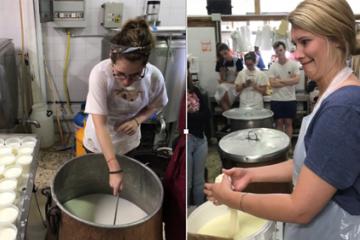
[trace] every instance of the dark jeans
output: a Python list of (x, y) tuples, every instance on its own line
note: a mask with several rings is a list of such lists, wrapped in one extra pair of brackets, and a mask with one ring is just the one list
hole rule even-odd
[[(125, 154), (125, 156), (127, 156), (133, 158), (135, 155), (137, 148), (134, 149)], [(95, 153), (89, 150), (84, 146), (82, 147), (85, 149), (86, 153)]]

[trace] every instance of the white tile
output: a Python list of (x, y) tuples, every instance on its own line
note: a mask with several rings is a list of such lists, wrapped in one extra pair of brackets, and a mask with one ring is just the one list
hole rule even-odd
[(85, 56), (87, 54), (86, 49), (86, 40), (83, 38), (72, 38), (71, 40), (70, 57), (71, 60), (79, 60), (84, 58), (84, 54)]
[(58, 61), (59, 60), (65, 60), (66, 52), (66, 44), (65, 39), (56, 39), (56, 41), (49, 43), (48, 44), (44, 49), (46, 52), (47, 59), (51, 61), (52, 60)]
[(69, 87), (69, 94), (72, 102), (73, 101), (85, 101), (86, 99), (87, 94), (88, 90), (88, 84), (82, 81), (81, 80), (78, 75), (71, 75), (70, 74), (68, 83)]
[(50, 73), (52, 76), (56, 84), (59, 78), (62, 82), (62, 80), (64, 65), (64, 61), (47, 61), (47, 65), (49, 69)]

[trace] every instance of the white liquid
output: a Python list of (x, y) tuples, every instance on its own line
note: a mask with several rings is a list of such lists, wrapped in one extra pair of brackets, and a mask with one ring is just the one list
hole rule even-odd
[(14, 207), (6, 207), (8, 208), (1, 209), (0, 212), (0, 223), (14, 223), (18, 215), (18, 210)]
[(15, 240), (17, 233), (18, 232), (14, 229), (9, 227), (4, 227), (6, 228), (0, 228), (0, 239), (3, 240)]
[[(111, 195), (107, 194), (90, 194), (74, 199), (68, 201), (63, 204), (66, 209), (76, 216), (82, 219), (92, 222), (100, 224), (109, 225), (113, 225), (114, 217), (115, 216), (116, 202), (117, 198)], [(120, 197), (118, 205), (118, 209), (116, 221), (116, 225), (120, 225), (135, 222), (147, 216), (147, 213), (133, 203)]]
[(235, 234), (234, 229), (230, 229), (231, 226), (234, 226), (233, 220), (230, 213), (220, 216), (211, 220), (199, 229), (198, 233), (200, 234), (213, 236), (217, 237), (228, 238), (232, 238), (235, 240), (240, 240), (250, 236), (258, 231), (265, 225), (267, 221), (245, 213), (239, 212), (237, 215), (236, 224), (238, 229)]
[(15, 179), (3, 179), (5, 180), (0, 181), (0, 191), (4, 191), (13, 190), (16, 188), (17, 184), (17, 180)]

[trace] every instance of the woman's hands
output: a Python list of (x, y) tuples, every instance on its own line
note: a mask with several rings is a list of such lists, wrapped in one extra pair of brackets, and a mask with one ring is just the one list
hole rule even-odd
[(230, 169), (223, 169), (224, 176), (226, 176), (226, 175), (231, 179), (231, 183), (235, 191), (241, 191), (247, 187), (250, 182), (251, 184), (252, 178), (251, 171), (248, 170), (250, 169), (242, 168), (232, 168)]
[[(120, 167), (119, 163), (115, 157), (113, 157), (107, 160), (109, 171), (109, 184), (110, 186), (113, 190), (113, 195), (116, 196), (123, 188), (123, 176), (122, 172), (120, 172), (121, 167)], [(115, 172), (120, 171), (117, 173)], [(113, 172), (115, 173), (110, 173)]]
[(241, 191), (247, 187), (249, 183), (251, 183), (252, 179), (252, 175), (250, 169), (242, 168), (233, 168), (228, 170), (222, 169), (224, 174), (221, 183), (209, 183), (205, 184), (204, 192), (207, 196), (208, 200), (213, 202), (216, 205), (226, 204), (229, 198), (229, 194), (234, 191)]
[(228, 194), (232, 192), (232, 187), (230, 178), (226, 175), (224, 175), (221, 182), (219, 183), (206, 183), (205, 185), (204, 192), (206, 195), (208, 200), (213, 202), (216, 205), (226, 204), (226, 202)]
[(133, 118), (133, 119), (127, 121), (121, 124), (117, 127), (115, 127), (115, 130), (118, 132), (125, 133), (127, 135), (131, 136), (135, 134), (139, 126), (138, 120), (135, 119), (137, 118)]
[(113, 194), (114, 196), (118, 195), (118, 194), (123, 188), (123, 177), (122, 173), (119, 173), (115, 174), (109, 174), (109, 184), (110, 186), (113, 190)]

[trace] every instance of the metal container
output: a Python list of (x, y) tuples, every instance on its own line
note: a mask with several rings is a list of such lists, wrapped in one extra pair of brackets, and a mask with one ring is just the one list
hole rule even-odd
[(264, 109), (242, 108), (234, 108), (223, 112), (223, 116), (229, 119), (230, 121), (231, 127), (231, 131), (242, 130), (240, 129), (257, 128), (273, 128), (273, 113), (271, 110), (263, 108)]
[[(201, 205), (192, 212), (188, 218), (188, 240), (230, 240), (230, 238), (223, 238), (205, 235), (198, 234), (199, 229), (211, 220), (229, 213), (230, 209), (225, 205), (217, 206), (208, 201)], [(275, 232), (276, 226), (275, 222), (271, 221), (266, 221), (262, 227), (258, 229), (258, 231), (242, 240), (273, 240), (273, 233)], [(243, 214), (239, 210), (238, 214)], [(229, 227), (229, 231), (231, 231), (230, 226)]]
[(166, 122), (176, 122), (178, 118), (181, 100), (184, 95), (185, 91), (186, 69), (186, 42), (185, 35), (181, 34), (175, 35), (169, 34), (171, 35), (162, 34), (164, 35), (157, 35), (157, 40), (156, 45), (151, 54), (149, 58), (149, 62), (158, 67), (163, 74), (165, 79), (165, 83), (168, 97), (169, 100), (163, 111), (164, 118)]
[[(224, 168), (241, 167), (245, 168), (262, 166), (274, 164), (288, 160), (287, 155), (290, 145), (290, 138), (283, 132), (278, 130), (267, 128), (254, 128), (252, 129), (244, 129), (233, 132), (223, 137), (219, 143), (219, 151)], [(246, 191), (263, 193), (282, 192), (288, 192), (292, 189), (289, 183), (252, 183)]]
[(52, 183), (51, 189), (51, 193), (56, 204), (61, 209), (61, 218), (58, 239), (63, 240), (72, 240), (85, 239), (89, 240), (106, 239), (116, 239), (131, 240), (135, 239), (144, 240), (162, 240), (162, 222), (161, 211), (163, 199), (163, 188), (159, 179), (152, 170), (135, 160), (128, 157), (117, 155), (119, 162), (124, 170), (124, 188), (119, 196), (135, 204), (144, 210), (148, 215), (137, 222), (121, 225), (116, 225), (112, 226), (99, 224), (87, 221), (79, 218), (68, 211), (62, 204), (69, 200), (90, 194), (99, 193), (111, 194), (111, 190), (108, 182), (109, 179), (107, 166), (103, 154), (89, 154), (75, 158), (65, 163), (57, 172)]
[(18, 105), (18, 87), (17, 70), (14, 45), (11, 39), (0, 39), (0, 129), (10, 129), (14, 127), (16, 122)]

